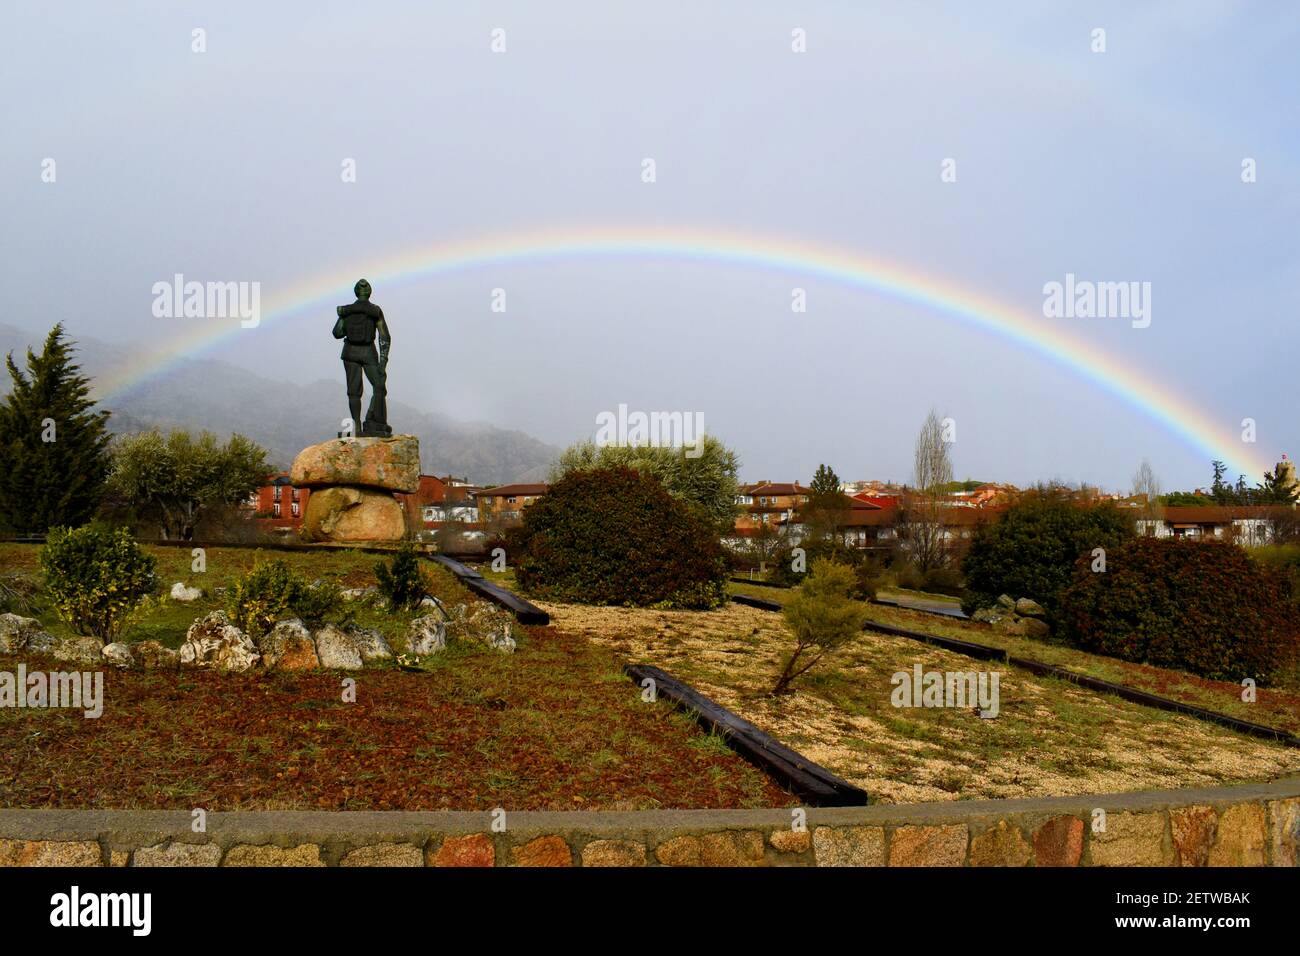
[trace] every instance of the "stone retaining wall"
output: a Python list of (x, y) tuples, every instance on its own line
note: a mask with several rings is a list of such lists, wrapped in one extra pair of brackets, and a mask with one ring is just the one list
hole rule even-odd
[[(807, 809), (805, 829), (793, 829), (790, 810), (506, 813), (504, 832), (494, 831), (490, 814), (469, 812), (241, 812), (208, 814), (206, 833), (192, 833), (190, 812), (166, 811), (0, 810), (0, 866), (791, 866), (1095, 866), (1300, 865), (1300, 776), (1261, 785), (1097, 796)], [(1105, 812), (1105, 830), (1093, 831), (1098, 809)]]

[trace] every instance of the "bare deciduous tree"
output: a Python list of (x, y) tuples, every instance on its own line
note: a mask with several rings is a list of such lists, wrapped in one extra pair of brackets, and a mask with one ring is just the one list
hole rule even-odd
[(1144, 459), (1132, 478), (1132, 494), (1144, 498), (1140, 520), (1145, 522), (1144, 528), (1147, 535), (1153, 535), (1155, 531), (1155, 521), (1159, 520), (1161, 486), (1148, 460)]
[(932, 408), (917, 438), (914, 455), (913, 487), (904, 495), (899, 525), (900, 535), (911, 558), (922, 571), (943, 566), (947, 558), (944, 521), (945, 497), (954, 476), (944, 423)]

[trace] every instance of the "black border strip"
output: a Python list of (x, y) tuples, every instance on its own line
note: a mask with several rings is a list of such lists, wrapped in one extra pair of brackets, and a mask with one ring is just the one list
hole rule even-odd
[(625, 664), (623, 670), (638, 687), (647, 678), (654, 681), (656, 696), (661, 696), (694, 717), (699, 725), (722, 736), (728, 746), (749, 762), (765, 772), (782, 786), (813, 806), (866, 806), (870, 801), (867, 793), (784, 745), (749, 722), (722, 707), (681, 681), (654, 665)]
[(549, 614), (531, 603), (483, 577), (480, 573), (453, 559), (441, 554), (428, 555), (429, 559), (443, 566), (456, 576), (465, 587), (482, 597), (512, 612), (521, 624), (544, 626), (550, 623)]

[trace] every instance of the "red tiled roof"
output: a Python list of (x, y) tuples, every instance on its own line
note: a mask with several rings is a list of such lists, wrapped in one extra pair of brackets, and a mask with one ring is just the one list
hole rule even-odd
[(477, 491), (477, 497), (528, 496), (546, 495), (549, 487), (546, 483), (525, 483), (523, 484), (512, 484), (485, 489)]

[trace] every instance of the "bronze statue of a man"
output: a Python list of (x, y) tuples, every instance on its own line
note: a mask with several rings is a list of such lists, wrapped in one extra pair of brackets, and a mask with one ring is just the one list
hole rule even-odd
[[(344, 363), (350, 412), (354, 427), (353, 434), (364, 437), (388, 437), (393, 433), (386, 416), (386, 372), (391, 342), (391, 338), (382, 309), (370, 301), (371, 285), (363, 278), (354, 285), (355, 302), (336, 308), (337, 318), (333, 331), (334, 338), (345, 340), (341, 356)], [(371, 399), (364, 423), (360, 420), (363, 372), (371, 387)], [(378, 336), (378, 354), (375, 347), (376, 332)]]

